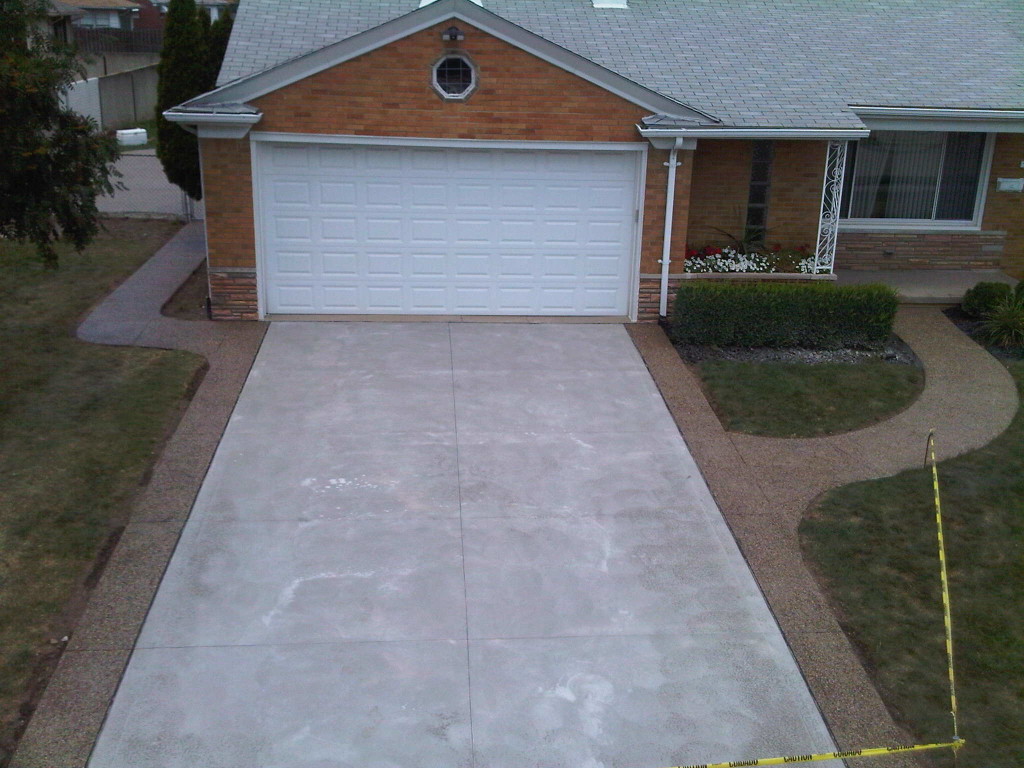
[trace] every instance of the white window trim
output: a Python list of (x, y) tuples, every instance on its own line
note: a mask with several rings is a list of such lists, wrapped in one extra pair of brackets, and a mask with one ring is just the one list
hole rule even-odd
[(971, 220), (900, 219), (840, 218), (839, 231), (884, 232), (906, 232), (910, 231), (933, 232), (950, 232), (981, 231), (990, 179), (995, 140), (995, 133), (987, 133), (982, 157), (978, 191), (976, 195), (974, 215)]
[[(465, 101), (474, 93), (478, 86), (478, 74), (476, 65), (468, 55), (461, 51), (454, 50), (445, 53), (434, 62), (431, 68), (431, 78), (432, 86), (439, 96), (446, 101)], [(440, 85), (437, 78), (437, 72), (440, 65), (445, 61), (454, 58), (460, 59), (469, 67), (471, 74), (471, 82), (467, 90), (459, 94), (452, 94), (445, 91)]]

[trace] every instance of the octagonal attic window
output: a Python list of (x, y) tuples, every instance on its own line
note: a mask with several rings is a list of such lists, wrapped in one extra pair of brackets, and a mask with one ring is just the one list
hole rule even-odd
[(464, 99), (469, 96), (476, 84), (476, 75), (475, 70), (470, 61), (462, 55), (454, 54), (449, 54), (442, 57), (433, 67), (433, 86), (444, 99), (455, 100)]

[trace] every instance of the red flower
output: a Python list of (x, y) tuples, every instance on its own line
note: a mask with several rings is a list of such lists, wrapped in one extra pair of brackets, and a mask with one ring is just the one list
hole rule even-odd
[(698, 254), (697, 250), (692, 248), (687, 248), (686, 253), (686, 258), (695, 258)]
[(780, 244), (776, 244), (772, 246), (772, 251), (776, 253), (780, 252), (782, 249), (782, 245)]

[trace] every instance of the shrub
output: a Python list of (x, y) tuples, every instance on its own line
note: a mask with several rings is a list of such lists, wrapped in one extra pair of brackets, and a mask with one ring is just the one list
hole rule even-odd
[(999, 304), (1010, 297), (1013, 292), (1011, 286), (998, 282), (980, 282), (965, 293), (960, 306), (966, 315), (978, 319), (982, 318)]
[(1024, 294), (1009, 294), (987, 312), (980, 329), (982, 337), (987, 343), (1003, 347), (1024, 347)]
[(803, 347), (814, 348), (869, 347), (880, 345), (890, 336), (898, 301), (896, 292), (885, 285), (837, 286), (826, 283), (796, 284), (760, 282), (729, 283), (705, 281), (688, 281), (679, 287), (669, 333), (675, 342), (730, 346)]

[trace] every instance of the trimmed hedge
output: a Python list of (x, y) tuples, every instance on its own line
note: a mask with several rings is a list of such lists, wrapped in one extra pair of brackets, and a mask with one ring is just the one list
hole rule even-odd
[(982, 281), (978, 283), (973, 287), (967, 290), (961, 302), (961, 307), (965, 314), (977, 319), (983, 318), (998, 305), (1009, 300), (1015, 291), (1010, 285), (999, 282)]
[(670, 336), (674, 342), (724, 346), (832, 348), (874, 347), (886, 341), (891, 334), (898, 302), (896, 291), (884, 285), (836, 286), (830, 283), (811, 283), (805, 284), (754, 282), (733, 283), (706, 281), (687, 281), (679, 287), (670, 327)]

